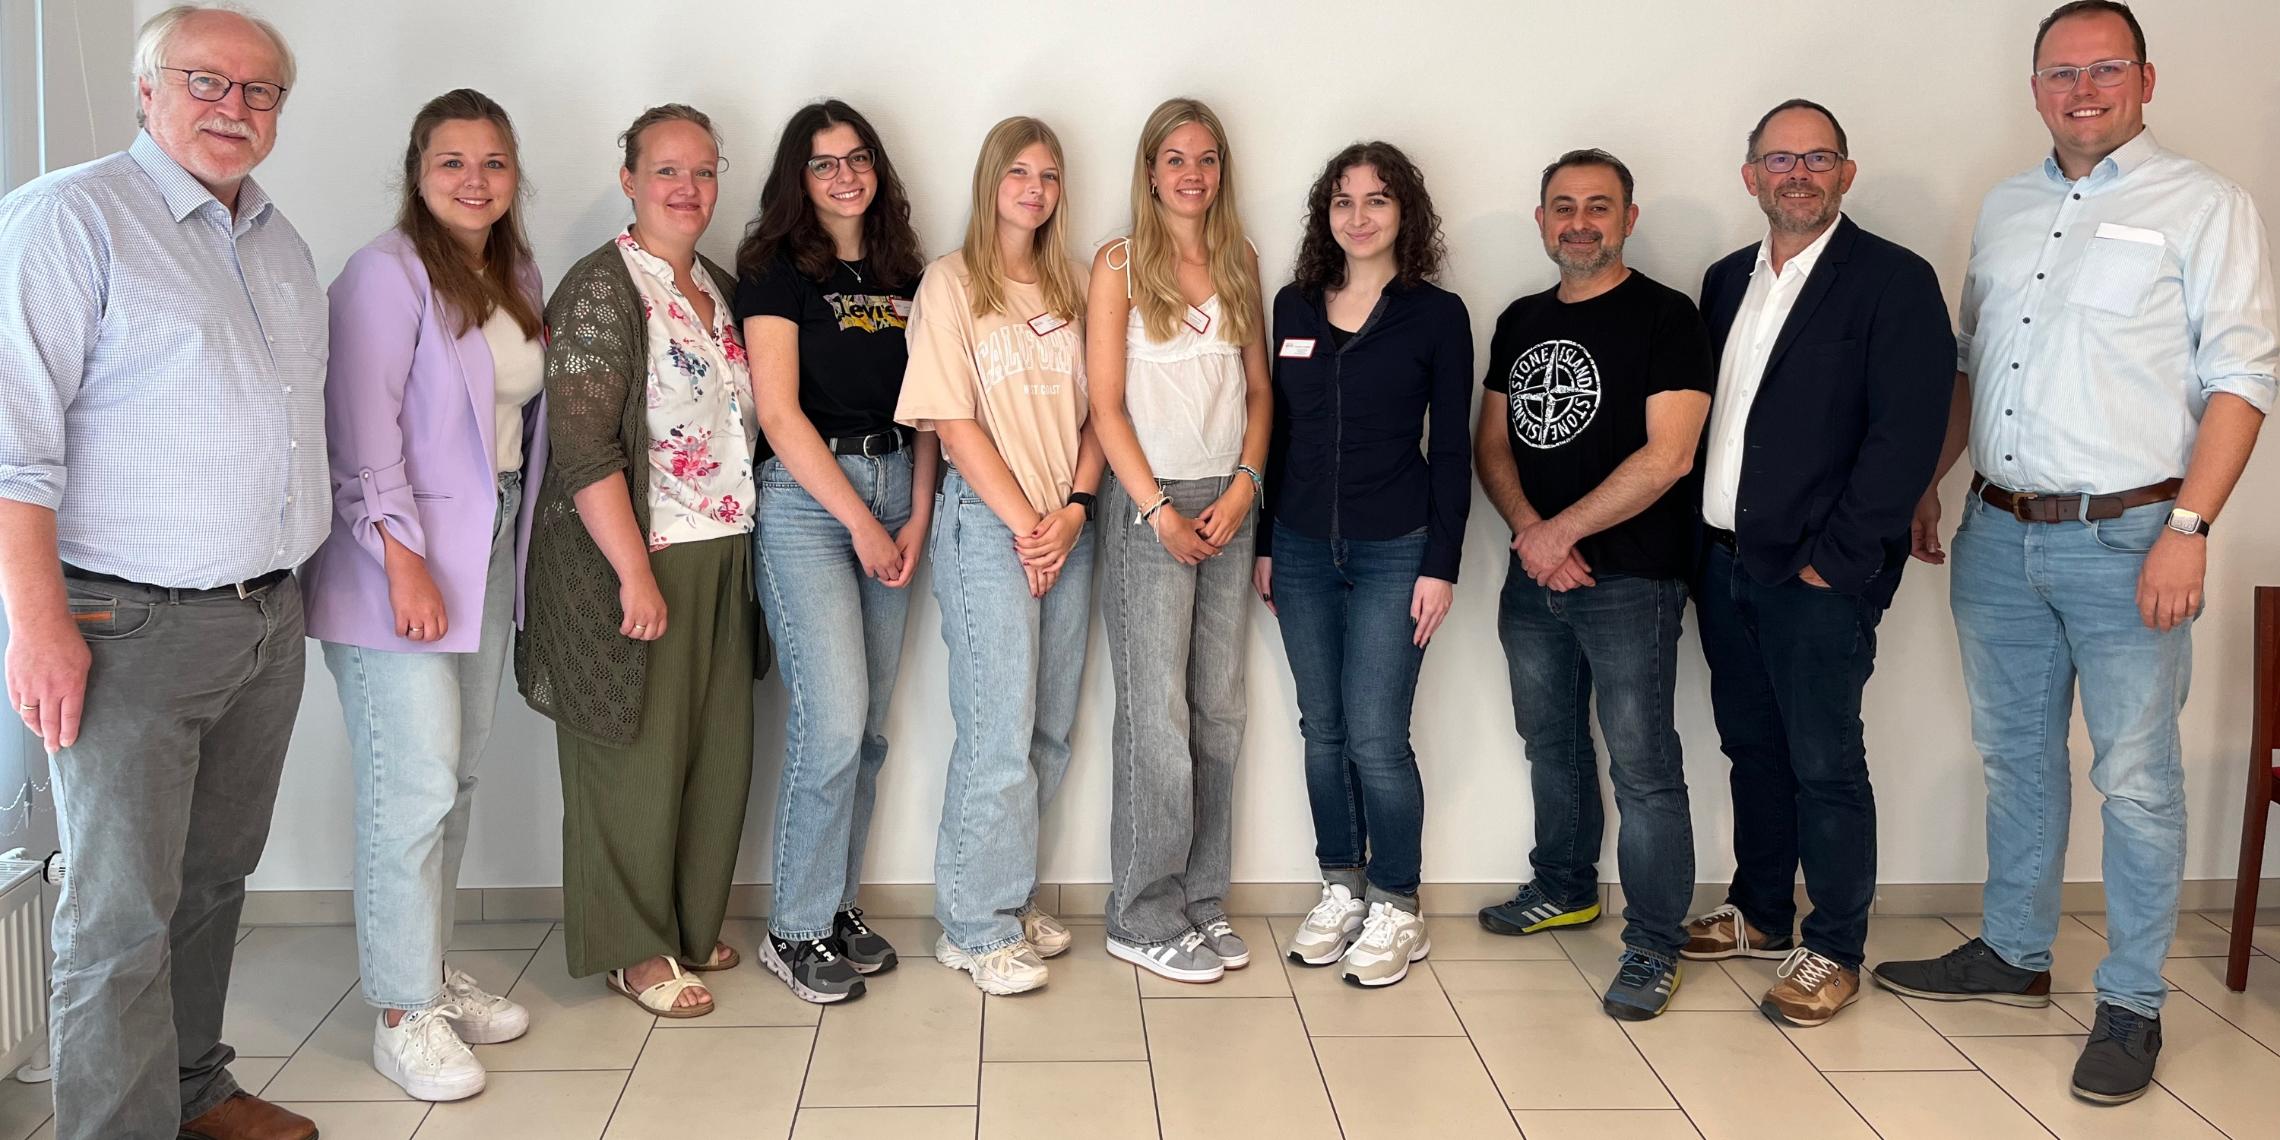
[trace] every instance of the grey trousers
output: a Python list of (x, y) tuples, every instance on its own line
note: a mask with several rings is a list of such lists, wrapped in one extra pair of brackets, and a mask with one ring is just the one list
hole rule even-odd
[[(1120, 939), (1143, 945), (1161, 944), (1222, 915), (1230, 874), (1234, 772), (1245, 726), (1244, 627), (1249, 606), (1256, 512), (1246, 519), (1221, 553), (1195, 566), (1182, 565), (1164, 549), (1151, 524), (1134, 522), (1137, 503), (1113, 480), (1101, 503), (1102, 602), (1116, 691), (1112, 740), (1111, 893), (1106, 910), (1107, 931)], [(1227, 477), (1161, 482), (1179, 512), (1193, 519), (1225, 490)]]
[(171, 591), (66, 576), (71, 607), (93, 653), (81, 736), (56, 758), (54, 785), (67, 870), (53, 929), (55, 964), (50, 1002), (57, 1140), (173, 1140), (181, 1123), (204, 1113), (239, 1090), (227, 1067), (236, 1055), (220, 1037), (245, 881), (263, 852), (304, 675), (304, 621), (299, 583), (290, 576), (253, 596), (186, 599)]

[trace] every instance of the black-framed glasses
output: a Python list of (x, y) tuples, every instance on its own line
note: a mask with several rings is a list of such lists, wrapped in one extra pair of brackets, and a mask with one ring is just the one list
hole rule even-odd
[(851, 172), (858, 174), (866, 173), (874, 169), (877, 159), (875, 148), (864, 146), (842, 156), (826, 155), (815, 155), (805, 162), (805, 167), (810, 175), (820, 181), (828, 181), (836, 177), (843, 162)]
[(1771, 152), (1757, 156), (1755, 161), (1770, 174), (1787, 174), (1802, 163), (1807, 170), (1818, 173), (1823, 173), (1835, 170), (1845, 157), (1838, 152), (1830, 150), (1816, 150), (1801, 154), (1789, 152)]
[(273, 111), (281, 102), (288, 88), (268, 81), (235, 81), (217, 73), (201, 70), (161, 66), (160, 70), (184, 74), (187, 92), (195, 99), (209, 103), (222, 101), (233, 87), (238, 89), (247, 108), (256, 111)]
[(2087, 72), (2093, 85), (2099, 88), (2111, 88), (2120, 85), (2126, 78), (2131, 67), (2139, 66), (2141, 61), (2126, 59), (2114, 59), (2094, 62), (2087, 65), (2057, 65), (2036, 70), (2032, 73), (2041, 88), (2051, 92), (2068, 91), (2077, 86), (2082, 75)]

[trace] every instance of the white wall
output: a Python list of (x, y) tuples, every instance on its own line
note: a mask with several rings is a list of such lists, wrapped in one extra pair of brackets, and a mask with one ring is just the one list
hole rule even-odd
[[(293, 37), (303, 69), (263, 179), (309, 239), (327, 276), (392, 215), (393, 172), (413, 109), (449, 86), (480, 86), (517, 114), (535, 197), (532, 232), (550, 279), (627, 217), (614, 177), (613, 136), (644, 105), (684, 99), (716, 115), (734, 161), (707, 252), (728, 259), (785, 115), (826, 92), (849, 99), (875, 120), (913, 193), (917, 224), (934, 251), (959, 234), (972, 155), (988, 125), (1010, 112), (1046, 115), (1068, 145), (1076, 233), (1088, 242), (1120, 232), (1133, 139), (1148, 109), (1175, 92), (1205, 97), (1227, 121), (1239, 169), (1241, 205), (1275, 285), (1287, 275), (1308, 182), (1337, 146), (1370, 135), (1398, 141), (1427, 171), (1453, 253), (1446, 282), (1466, 297), (1483, 351), (1496, 312), (1554, 279), (1529, 222), (1539, 167), (1568, 146), (1603, 145), (1634, 166), (1643, 209), (1632, 264), (1692, 294), (1708, 261), (1762, 234), (1763, 219), (1737, 179), (1743, 135), (1764, 107), (1794, 94), (1823, 100), (1845, 119), (1861, 169), (1851, 216), (1932, 259), (1952, 297), (1960, 284), (1977, 200), (1994, 181), (2039, 160), (2048, 143), (2027, 96), (2029, 40), (2046, 1), (1887, 4), (1650, 2), (1598, 8), (1515, 2), (1218, 4), (1199, 7), (874, 3), (860, 9), (700, 0), (647, 14), (627, 3), (405, 0), (386, 5), (270, 0), (261, 6)], [(1429, 796), (1426, 877), (1439, 881), (1502, 881), (1523, 874), (1531, 812), (1492, 619), (1505, 535), (1493, 512), (1477, 504), (1455, 614), (1427, 658), (1414, 731)], [(1883, 877), (1892, 882), (1974, 882), (1983, 874), (1982, 782), (1968, 730), (1942, 570), (1915, 565), (1888, 620), (1865, 714), (1880, 797)], [(2280, 80), (2268, 65), (2280, 11), (2262, 0), (2151, 0), (2141, 5), (2162, 80), (2149, 116), (2164, 143), (2214, 162), (2280, 213)], [(2246, 731), (2248, 587), (2280, 577), (2280, 534), (2266, 520), (2280, 485), (2279, 443), (2254, 463), (2213, 541), (2209, 612), (2197, 633), (2200, 685), (2186, 716), (2194, 877), (2231, 874)], [(950, 728), (937, 612), (919, 585), (867, 878), (927, 882)], [(1238, 880), (1303, 880), (1313, 875), (1290, 680), (1271, 621), (1261, 611), (1251, 630), (1251, 731), (1239, 789)], [(470, 887), (557, 883), (559, 800), (550, 726), (510, 697), (485, 773), (464, 880)], [(329, 677), (315, 661), (260, 888), (338, 888), (348, 884), (349, 794), (341, 721)], [(1045, 879), (1105, 880), (1110, 682), (1096, 632), (1073, 772), (1048, 828)], [(1678, 708), (1696, 802), (1699, 878), (1727, 875), (1730, 813), (1697, 650), (1689, 636)], [(741, 879), (763, 881), (784, 701), (773, 680), (762, 687), (759, 757)], [(2097, 877), (2097, 800), (2083, 784), (2070, 875)]]

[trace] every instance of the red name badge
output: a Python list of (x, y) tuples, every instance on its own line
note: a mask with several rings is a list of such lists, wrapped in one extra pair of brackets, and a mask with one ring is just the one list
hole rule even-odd
[(1277, 353), (1280, 358), (1303, 359), (1311, 358), (1315, 350), (1316, 340), (1312, 338), (1284, 338)]
[(1198, 335), (1207, 334), (1211, 326), (1211, 317), (1197, 306), (1189, 305), (1186, 312), (1183, 316), (1183, 322)]
[(1031, 318), (1027, 323), (1034, 333), (1041, 337), (1047, 336), (1065, 327), (1070, 323), (1068, 319), (1047, 312)]

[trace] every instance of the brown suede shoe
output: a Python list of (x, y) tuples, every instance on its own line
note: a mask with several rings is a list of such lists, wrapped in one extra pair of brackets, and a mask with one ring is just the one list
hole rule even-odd
[(1680, 953), (1685, 959), (1711, 961), (1743, 957), (1778, 959), (1788, 956), (1795, 943), (1789, 935), (1775, 936), (1761, 932), (1748, 922), (1733, 905), (1720, 906), (1688, 922), (1683, 928), (1687, 941)]
[(1802, 1027), (1812, 1027), (1824, 1024), (1843, 1008), (1859, 999), (1861, 984), (1859, 969), (1842, 966), (1830, 959), (1800, 946), (1787, 957), (1777, 971), (1777, 981), (1764, 995), (1759, 1008), (1770, 1019)]
[(182, 1125), (179, 1136), (190, 1140), (317, 1140), (319, 1133), (313, 1121), (247, 1093), (240, 1091), (199, 1117)]

